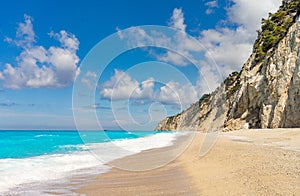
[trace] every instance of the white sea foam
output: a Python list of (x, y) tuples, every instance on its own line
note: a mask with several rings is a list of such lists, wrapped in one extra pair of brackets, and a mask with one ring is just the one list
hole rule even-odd
[(101, 168), (104, 173), (110, 168), (100, 163), (94, 156), (87, 152), (78, 152), (70, 154), (61, 154), (47, 155), (28, 158), (20, 159), (0, 159), (0, 174), (1, 178), (0, 185), (0, 191), (6, 191), (13, 190), (13, 188), (23, 186), (28, 186), (28, 183), (45, 182), (51, 180), (62, 179), (69, 176), (71, 171), (73, 175), (80, 174), (84, 169), (97, 167), (101, 173)]
[(143, 137), (135, 139), (123, 140), (125, 139), (118, 140), (112, 141), (114, 142), (101, 143), (89, 145), (90, 150), (95, 154), (98, 159), (105, 163), (116, 159), (135, 154), (145, 150), (164, 147), (172, 145), (174, 140), (181, 135), (186, 134), (182, 132), (180, 133), (161, 133), (153, 135), (147, 137)]
[(107, 162), (119, 158), (138, 153), (144, 150), (163, 147), (172, 145), (175, 139), (183, 133), (160, 133), (146, 137), (134, 139), (125, 139), (112, 142), (100, 143), (88, 145), (89, 148), (98, 153), (102, 153), (101, 158), (106, 157), (101, 162), (91, 153), (84, 148), (86, 151), (77, 151), (67, 154), (59, 154), (47, 155), (18, 159), (0, 159), (0, 174), (1, 178), (0, 185), (0, 194), (19, 194), (20, 192), (24, 195), (37, 195), (41, 193), (47, 193), (42, 190), (36, 190), (33, 192), (34, 187), (41, 187), (45, 188), (45, 184), (52, 182), (58, 184), (73, 176), (94, 174), (107, 172), (111, 167), (104, 165)]

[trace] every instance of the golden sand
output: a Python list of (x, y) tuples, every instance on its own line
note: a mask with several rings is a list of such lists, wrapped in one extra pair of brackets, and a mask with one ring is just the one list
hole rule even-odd
[[(300, 195), (300, 129), (278, 129), (274, 130), (244, 130), (225, 133), (220, 133), (216, 142), (212, 149), (203, 158), (199, 154), (199, 150), (205, 136), (205, 133), (197, 133), (192, 143), (183, 154), (176, 159), (165, 166), (147, 171), (132, 172), (114, 168), (109, 172), (101, 175), (93, 182), (80, 188), (77, 193), (88, 195), (195, 195)], [(145, 157), (148, 157), (149, 161), (165, 158), (167, 152), (172, 153), (172, 148), (182, 141), (179, 139), (173, 147), (169, 147), (145, 151), (141, 153), (118, 160), (111, 165), (117, 165), (120, 163), (135, 163), (138, 161), (145, 162)]]

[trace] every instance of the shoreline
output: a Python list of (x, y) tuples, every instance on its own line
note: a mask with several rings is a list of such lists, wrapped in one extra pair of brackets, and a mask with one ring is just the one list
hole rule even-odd
[[(211, 150), (203, 157), (199, 157), (199, 149), (205, 135), (204, 133), (197, 133), (189, 147), (177, 158), (165, 166), (155, 169), (147, 171), (131, 172), (113, 168), (110, 171), (99, 176), (93, 181), (75, 191), (77, 194), (92, 195), (106, 194), (107, 195), (162, 195), (181, 195), (185, 194), (194, 195), (209, 195), (228, 194), (232, 195), (241, 194), (253, 195), (262, 194), (280, 194), (287, 195), (292, 194), (296, 195), (300, 193), (300, 129), (270, 129), (268, 130), (243, 130), (224, 133), (219, 133), (217, 141)], [(149, 156), (156, 159), (160, 157), (161, 152), (168, 152), (173, 146), (149, 150), (117, 160), (113, 164), (122, 163), (131, 163), (145, 157)]]
[[(73, 148), (66, 153), (48, 154), (22, 158), (18, 159), (14, 158), (10, 159), (1, 159), (2, 173), (5, 180), (0, 185), (0, 194), (8, 195), (29, 194), (39, 195), (48, 194), (64, 194), (69, 193), (71, 194), (80, 187), (93, 181), (97, 176), (107, 172), (112, 168), (104, 164), (112, 160), (117, 160), (132, 155), (137, 154), (144, 150), (148, 149), (159, 148), (168, 146), (172, 146), (173, 142), (184, 134), (163, 134), (152, 134), (141, 137), (129, 139), (125, 138), (116, 139), (112, 142), (92, 143), (91, 147), (94, 151), (89, 150), (80, 144), (62, 145), (63, 149)], [(95, 157), (92, 152), (99, 152), (106, 157)], [(43, 137), (59, 137), (51, 132), (51, 134), (41, 135)], [(40, 133), (34, 135), (34, 139), (40, 137)]]
[[(186, 134), (188, 135), (179, 136), (173, 143), (173, 145), (164, 147), (145, 150), (139, 153), (115, 160), (105, 165), (107, 165), (113, 168), (109, 171), (100, 175), (92, 182), (82, 186), (74, 192), (80, 195), (124, 195), (124, 190), (127, 195), (138, 195), (142, 194), (151, 195), (174, 195), (183, 194), (196, 195), (197, 191), (195, 187), (188, 182), (192, 181), (191, 177), (185, 170), (182, 165), (177, 162), (179, 156), (185, 152), (186, 144), (188, 147), (194, 134)], [(148, 162), (155, 159), (156, 164), (164, 164), (168, 162), (167, 166), (154, 165)], [(124, 165), (129, 166), (126, 171), (123, 167)], [(136, 171), (132, 171), (136, 168), (141, 168)], [(145, 163), (146, 167), (140, 167)], [(164, 187), (160, 185), (164, 184)]]

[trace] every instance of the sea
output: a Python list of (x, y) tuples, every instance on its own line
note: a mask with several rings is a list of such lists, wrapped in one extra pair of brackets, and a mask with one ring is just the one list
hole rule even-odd
[[(163, 147), (172, 145), (174, 141), (179, 135), (179, 133), (173, 132), (139, 131), (124, 131), (120, 130), (106, 131), (71, 131), (57, 130), (53, 131), (45, 130), (7, 130), (9, 131), (2, 130), (0, 133), (0, 195), (77, 195), (72, 191), (79, 186), (92, 180), (97, 176), (109, 171), (112, 167), (105, 163), (113, 160), (138, 153), (144, 150)], [(104, 149), (110, 146), (112, 143), (117, 146), (121, 146), (127, 149), (125, 153), (116, 153), (108, 159), (100, 160), (90, 149)]]

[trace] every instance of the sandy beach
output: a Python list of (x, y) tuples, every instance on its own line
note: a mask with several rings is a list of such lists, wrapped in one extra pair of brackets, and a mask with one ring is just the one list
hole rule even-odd
[[(109, 172), (98, 176), (96, 180), (80, 188), (76, 193), (87, 195), (199, 195), (300, 195), (300, 129), (275, 129), (271, 130), (242, 130), (219, 134), (216, 143), (206, 155), (202, 157), (199, 154), (200, 147), (205, 137), (205, 133), (197, 133), (188, 148), (179, 157), (162, 167), (146, 171), (127, 171), (115, 168)], [(152, 160), (159, 160), (176, 151), (175, 147), (180, 146), (183, 140), (179, 139), (173, 146), (159, 149), (153, 149), (131, 156), (118, 160), (109, 164), (117, 166), (124, 164), (135, 164), (148, 162)]]

